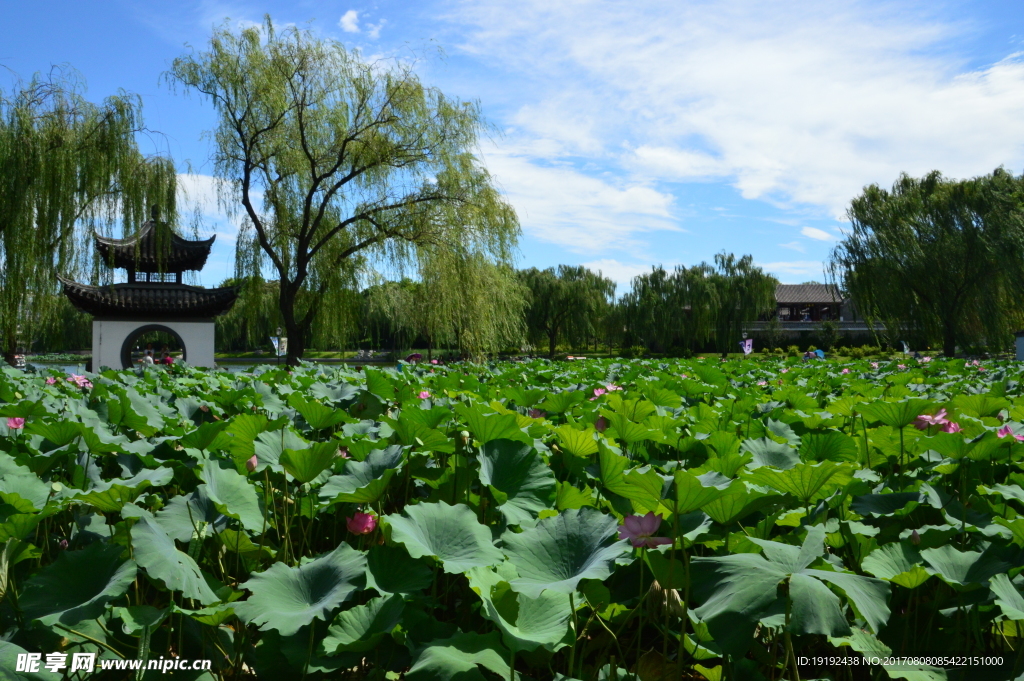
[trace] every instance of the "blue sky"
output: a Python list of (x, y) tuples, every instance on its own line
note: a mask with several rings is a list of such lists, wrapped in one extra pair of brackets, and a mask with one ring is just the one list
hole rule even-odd
[(623, 293), (631, 277), (655, 265), (695, 264), (721, 251), (747, 254), (786, 283), (822, 278), (822, 262), (842, 233), (848, 201), (870, 182), (888, 186), (904, 171), (918, 176), (936, 168), (952, 178), (984, 174), (1001, 165), (1019, 174), (1024, 168), (1024, 15), (1019, 1), (874, 2), (802, 1), (752, 3), (745, 0), (630, 2), (522, 0), (397, 2), (130, 2), (0, 2), (0, 65), (23, 77), (65, 62), (81, 72), (95, 101), (122, 88), (143, 95), (147, 127), (159, 132), (141, 140), (147, 151), (171, 154), (184, 175), (181, 183), (203, 215), (203, 231), (220, 235), (201, 282), (213, 286), (232, 273), (234, 223), (215, 204), (208, 143), (200, 136), (215, 123), (212, 109), (195, 98), (171, 92), (159, 77), (188, 45), (203, 48), (214, 24), (258, 22), (268, 12), (277, 24), (306, 24), (370, 58), (411, 60), (424, 81), (460, 98), (477, 100), (499, 133), (483, 141), (479, 154), (517, 210), (523, 229), (519, 266), (586, 265), (615, 279)]

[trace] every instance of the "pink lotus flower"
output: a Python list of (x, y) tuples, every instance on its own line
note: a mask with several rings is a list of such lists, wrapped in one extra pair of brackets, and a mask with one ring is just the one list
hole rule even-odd
[(622, 387), (612, 383), (608, 383), (610, 384), (607, 384), (607, 390), (610, 391), (620, 391), (624, 389)]
[(7, 420), (7, 427), (12, 430), (16, 429), (20, 429), (24, 428), (25, 419), (21, 417), (9, 417)]
[(46, 378), (45, 383), (48, 385), (52, 385), (56, 384), (56, 380), (55, 378), (51, 376)]
[(919, 415), (916, 419), (914, 423), (915, 428), (922, 430), (926, 430), (928, 427), (936, 425), (943, 425), (947, 422), (945, 409), (940, 409), (935, 415)]
[(932, 361), (932, 357), (928, 356), (927, 356), (920, 358), (920, 362), (923, 363), (928, 363)]
[(983, 366), (979, 366), (978, 369), (979, 372), (985, 372), (986, 370), (987, 369)]
[(431, 397), (431, 393), (428, 391), (424, 390), (419, 393), (418, 396), (421, 399), (427, 399)]
[(905, 364), (899, 364), (898, 363), (897, 368), (901, 370), (905, 370), (907, 368)]
[(339, 447), (337, 455), (340, 457), (346, 459), (350, 458), (350, 456), (347, 447)]
[(979, 360), (973, 360), (972, 363), (973, 366), (978, 366), (981, 364)]
[(437, 359), (433, 359), (429, 361), (431, 362), (430, 363), (435, 365), (438, 364), (438, 360)]
[(546, 411), (534, 408), (529, 411), (530, 417), (536, 419), (541, 419), (546, 417)]
[(354, 534), (361, 535), (373, 533), (377, 526), (377, 518), (371, 514), (356, 512), (352, 518), (346, 517), (346, 525), (348, 530)]
[(595, 388), (593, 392), (594, 392), (594, 396), (595, 398), (600, 396), (606, 393), (608, 391), (604, 388)]
[(656, 537), (652, 536), (660, 527), (662, 518), (649, 511), (645, 516), (632, 515), (624, 517), (624, 524), (619, 526), (618, 533), (620, 539), (629, 539), (632, 545), (637, 548), (642, 547), (653, 548), (659, 545), (674, 543), (672, 539), (664, 537)]
[(92, 388), (93, 384), (84, 376), (75, 374), (71, 374), (71, 376), (67, 379), (69, 382), (73, 382), (80, 388)]
[(947, 422), (941, 430), (941, 432), (948, 433), (956, 433), (962, 430), (958, 423), (950, 421), (951, 422)]
[(595, 429), (599, 432), (604, 432), (607, 428), (609, 424), (606, 418), (602, 414), (595, 422)]
[(758, 381), (757, 384), (759, 386), (763, 386), (767, 385), (767, 381), (761, 380), (763, 381)]
[(879, 367), (879, 363), (877, 362), (871, 362), (870, 364), (873, 369), (878, 369)]
[(1000, 428), (997, 432), (997, 436), (1001, 439), (1009, 436), (1013, 436), (1016, 440), (1020, 441), (1024, 441), (1024, 434), (1015, 434), (1009, 425)]
[(251, 456), (246, 462), (246, 467), (247, 471), (251, 473), (255, 470), (258, 463), (256, 455)]
[(680, 376), (682, 379), (686, 379), (689, 377), (685, 374), (680, 374)]
[(841, 372), (841, 374), (849, 374), (850, 372), (849, 368), (843, 368)]
[(789, 369), (788, 368), (784, 368), (779, 372), (783, 374), (788, 373)]

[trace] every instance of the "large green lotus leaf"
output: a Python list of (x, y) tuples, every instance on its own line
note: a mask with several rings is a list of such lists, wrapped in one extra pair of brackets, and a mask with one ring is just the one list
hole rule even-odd
[(565, 424), (554, 430), (562, 450), (574, 456), (585, 458), (597, 453), (598, 449), (595, 430), (591, 428), (583, 429), (576, 428), (569, 424)]
[(38, 672), (16, 672), (19, 655), (26, 655), (29, 651), (7, 641), (0, 640), (0, 681), (60, 681), (66, 678), (63, 674), (56, 672), (51, 672), (41, 663), (45, 663), (45, 656), (41, 662)]
[(903, 428), (911, 424), (934, 403), (925, 399), (909, 399), (898, 402), (889, 402), (881, 401), (863, 405), (860, 410), (868, 419), (882, 423), (895, 429)]
[(409, 670), (404, 677), (410, 681), (486, 681), (486, 677), (479, 671), (480, 666), (503, 678), (509, 678), (510, 668), (506, 660), (508, 653), (501, 644), (498, 632), (479, 634), (471, 632), (457, 634), (451, 638), (432, 641), (418, 651)]
[(913, 511), (919, 504), (922, 498), (918, 492), (898, 493), (870, 494), (854, 497), (851, 503), (851, 509), (857, 513), (864, 516), (868, 515), (885, 516), (899, 515), (903, 516)]
[(522, 431), (514, 414), (482, 414), (478, 408), (468, 408), (460, 411), (465, 416), (467, 427), (473, 438), (482, 444), (499, 439), (517, 440), (528, 444), (532, 443), (532, 438)]
[(678, 470), (673, 474), (675, 494), (663, 503), (672, 507), (673, 511), (681, 515), (686, 515), (698, 510), (723, 495), (732, 481), (726, 478), (719, 480), (708, 476), (716, 474), (708, 474), (697, 476), (687, 470)]
[(553, 472), (531, 445), (511, 440), (498, 439), (489, 441), (482, 446), (479, 458), (480, 467), (479, 476), (481, 483), (489, 486), (508, 524), (519, 524), (534, 518), (543, 510), (551, 508), (555, 500), (557, 482)]
[(57, 447), (63, 447), (82, 435), (82, 425), (72, 421), (63, 420), (51, 423), (47, 423), (36, 420), (26, 422), (24, 430), (27, 434), (40, 435)]
[(963, 394), (955, 396), (950, 403), (962, 413), (976, 418), (996, 416), (1000, 411), (1011, 407), (1010, 402), (1004, 398), (983, 394), (974, 394), (970, 395)]
[(589, 507), (562, 511), (558, 516), (542, 519), (534, 527), (517, 534), (509, 532), (504, 535), (505, 552), (521, 577), (512, 582), (513, 590), (535, 599), (546, 589), (566, 594), (573, 592), (581, 579), (604, 579), (612, 573), (615, 560), (629, 553), (629, 544), (626, 540), (610, 542), (616, 530), (616, 518)]
[(959, 550), (950, 545), (946, 545), (924, 550), (920, 552), (932, 573), (936, 574), (949, 584), (959, 586), (965, 586), (985, 583), (994, 575), (1005, 572), (1013, 566), (991, 551), (980, 552)]
[(335, 655), (341, 652), (364, 652), (377, 647), (384, 635), (390, 633), (400, 621), (405, 605), (402, 596), (397, 594), (389, 597), (380, 597), (372, 599), (366, 603), (338, 613), (331, 624), (326, 635), (320, 643), (319, 654), (324, 655)]
[(331, 428), (349, 417), (344, 410), (336, 410), (326, 406), (314, 400), (310, 401), (303, 399), (300, 393), (296, 391), (288, 395), (288, 404), (301, 414), (309, 426), (316, 431)]
[(339, 455), (339, 448), (337, 442), (315, 442), (310, 447), (295, 450), (286, 448), (280, 455), (279, 462), (285, 471), (301, 483), (308, 483), (312, 481), (328, 468)]
[(155, 516), (156, 522), (171, 539), (183, 542), (189, 542), (196, 531), (202, 528), (201, 537), (206, 538), (225, 528), (229, 519), (217, 509), (207, 492), (207, 485), (200, 483), (193, 492), (187, 495), (175, 495)]
[(403, 447), (395, 444), (384, 449), (373, 449), (362, 462), (351, 460), (346, 462), (343, 474), (330, 477), (320, 490), (319, 495), (322, 503), (352, 503), (369, 504), (374, 503), (382, 497), (390, 481), (403, 464)]
[(572, 407), (583, 402), (587, 396), (583, 392), (578, 391), (565, 391), (548, 395), (544, 401), (537, 405), (538, 408), (550, 414), (561, 414), (570, 411)]
[(211, 458), (204, 464), (200, 477), (206, 484), (206, 495), (220, 513), (240, 521), (243, 527), (251, 532), (259, 533), (263, 531), (265, 521), (261, 508), (260, 499), (255, 487), (231, 465)]
[(822, 461), (827, 460), (841, 462), (854, 462), (858, 460), (858, 450), (857, 443), (851, 436), (835, 431), (827, 431), (816, 433), (809, 433), (803, 436), (800, 451), (801, 458), (807, 461)]
[(48, 514), (38, 513), (17, 513), (15, 507), (3, 503), (0, 507), (0, 543), (6, 542), (12, 538), (20, 540), (25, 539)]
[(74, 493), (73, 499), (93, 506), (104, 512), (119, 512), (125, 504), (131, 502), (147, 488), (151, 486), (162, 486), (168, 484), (173, 478), (174, 472), (171, 468), (161, 467), (154, 469), (143, 469), (137, 474), (127, 479), (114, 479), (97, 483), (87, 491)]
[[(470, 586), (482, 599), (484, 608), (481, 614), (501, 628), (504, 643), (511, 649), (530, 651), (542, 646), (551, 653), (572, 642), (569, 624), (571, 619), (571, 602), (568, 594), (547, 590), (534, 599), (512, 590), (510, 583), (519, 576), (511, 562), (505, 562), (493, 569), (489, 567), (474, 568), (468, 572)], [(571, 641), (565, 641), (568, 635)]]
[(842, 611), (840, 599), (823, 582), (803, 574), (792, 574), (789, 583), (789, 594), (792, 606), (790, 625), (791, 631), (798, 634), (824, 634), (830, 636), (848, 636), (851, 630)]
[(877, 634), (887, 622), (890, 616), (890, 611), (887, 604), (891, 592), (889, 584), (884, 581), (855, 574), (809, 569), (803, 573), (829, 583), (843, 590), (856, 611)]
[[(794, 447), (799, 447), (801, 443), (801, 438), (793, 429), (790, 424), (780, 420), (769, 418), (766, 422), (766, 429), (774, 436), (783, 439), (788, 444)], [(817, 410), (817, 406), (809, 407), (811, 411)], [(812, 398), (812, 402), (816, 403)]]
[[(261, 472), (268, 467), (275, 472), (283, 472), (284, 470), (280, 463), (280, 457), (286, 449), (298, 450), (309, 447), (311, 445), (290, 428), (283, 428), (278, 430), (266, 432), (260, 432), (252, 443), (252, 452), (257, 458), (256, 472)], [(234, 460), (238, 461), (240, 455), (233, 454)], [(244, 453), (244, 449), (240, 450)]]
[(155, 521), (142, 516), (131, 529), (133, 554), (137, 563), (144, 568), (149, 576), (162, 581), (171, 591), (181, 591), (184, 596), (200, 601), (204, 606), (220, 600), (207, 584), (196, 562), (187, 554), (177, 549), (174, 542)]
[(778, 584), (787, 577), (788, 571), (756, 554), (744, 553), (711, 558), (693, 558), (690, 563), (702, 588), (709, 596), (694, 612), (698, 617), (710, 623), (718, 619), (734, 621), (738, 618), (748, 623), (755, 623), (767, 614), (770, 606), (776, 601)]
[(121, 558), (124, 547), (94, 542), (82, 550), (62, 552), (55, 561), (32, 576), (26, 583), (19, 602), (26, 620), (38, 620), (46, 626), (57, 624), (72, 626), (82, 621), (97, 618), (104, 612), (107, 603), (123, 596), (136, 578), (137, 568), (135, 561)]
[(1006, 574), (999, 574), (992, 577), (989, 587), (995, 598), (995, 602), (1000, 608), (1004, 616), (1010, 620), (1019, 621), (1024, 620), (1024, 599), (1014, 586)]
[(777, 471), (767, 468), (759, 468), (745, 477), (753, 483), (767, 486), (782, 492), (791, 494), (806, 503), (827, 485), (832, 488), (846, 484), (852, 477), (848, 466), (829, 461), (816, 464), (801, 463), (789, 470)]
[(50, 485), (44, 482), (35, 474), (27, 470), (23, 473), (9, 473), (0, 477), (0, 498), (4, 503), (12, 505), (21, 513), (27, 513), (42, 510), (46, 504), (52, 489)]
[(454, 441), (442, 432), (421, 421), (416, 420), (407, 416), (410, 412), (414, 413), (427, 412), (421, 409), (405, 409), (397, 421), (386, 419), (385, 423), (390, 424), (401, 444), (424, 451), (453, 453), (455, 449)]
[(444, 502), (407, 505), (402, 515), (392, 514), (385, 517), (391, 527), (393, 540), (404, 545), (412, 557), (432, 556), (440, 560), (445, 571), (454, 574), (462, 573), (470, 568), (494, 564), (502, 560), (502, 553), (494, 547), (490, 531), (487, 527), (479, 523), (474, 512), (464, 504), (450, 505)]
[(801, 461), (795, 449), (787, 444), (778, 442), (768, 438), (746, 439), (741, 446), (741, 451), (750, 453), (753, 457), (750, 467), (755, 468), (769, 466), (785, 470), (792, 468)]
[(232, 419), (226, 428), (209, 445), (208, 449), (222, 449), (229, 452), (236, 462), (244, 462), (256, 453), (254, 443), (258, 436), (265, 431), (268, 425), (268, 418), (261, 414), (240, 414)]
[(354, 593), (364, 588), (366, 560), (364, 554), (342, 543), (337, 549), (298, 567), (289, 567), (279, 561), (262, 573), (253, 574), (248, 581), (240, 585), (252, 593), (248, 599), (234, 605), (236, 615), (245, 622), (258, 625), (261, 630), (277, 630), (283, 636), (290, 636), (315, 619), (327, 620), (330, 613)]
[(824, 547), (825, 529), (822, 524), (809, 528), (801, 546), (751, 537), (750, 540), (760, 547), (766, 558), (789, 574), (802, 571), (818, 558), (824, 554)]
[(216, 439), (219, 434), (228, 427), (228, 422), (220, 421), (202, 423), (199, 427), (183, 436), (179, 441), (182, 447), (203, 450), (207, 450)]
[(413, 594), (422, 591), (430, 586), (433, 580), (432, 569), (421, 559), (414, 559), (401, 546), (373, 545), (367, 554), (367, 588), (372, 588), (383, 594)]
[(721, 496), (703, 505), (702, 510), (714, 520), (723, 525), (730, 525), (774, 502), (779, 497), (770, 495), (747, 487), (742, 481), (735, 481), (724, 491)]
[(862, 569), (875, 577), (890, 581), (906, 588), (913, 589), (927, 581), (932, 576), (922, 565), (922, 558), (916, 549), (910, 544), (903, 542), (894, 542), (884, 545), (873, 551), (862, 560)]
[(642, 474), (637, 470), (629, 470), (629, 460), (603, 442), (600, 442), (599, 464), (601, 481), (605, 489), (630, 501), (637, 512), (656, 511), (661, 501), (661, 494), (663, 483), (661, 476), (651, 469)]

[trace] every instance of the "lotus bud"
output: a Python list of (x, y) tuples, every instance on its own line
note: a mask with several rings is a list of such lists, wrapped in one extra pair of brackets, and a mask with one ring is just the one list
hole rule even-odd
[(246, 467), (247, 471), (251, 473), (255, 470), (258, 463), (256, 455), (251, 456), (246, 462)]
[(911, 542), (915, 545), (919, 545), (921, 542), (920, 536), (917, 530), (913, 530), (910, 538)]
[(377, 518), (371, 514), (356, 512), (353, 517), (346, 517), (346, 525), (348, 530), (354, 534), (360, 535), (373, 533), (377, 526)]

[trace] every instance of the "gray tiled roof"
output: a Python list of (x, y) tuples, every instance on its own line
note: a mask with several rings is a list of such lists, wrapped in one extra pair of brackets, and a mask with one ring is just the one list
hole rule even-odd
[(135, 283), (100, 286), (90, 286), (59, 277), (66, 295), (75, 307), (93, 316), (113, 318), (211, 318), (225, 313), (232, 307), (238, 294), (238, 287), (207, 289), (179, 284)]
[(829, 304), (842, 302), (842, 298), (837, 288), (833, 285), (817, 284), (809, 284), (791, 285), (779, 284), (776, 289), (776, 299), (778, 304)]
[(94, 233), (95, 246), (104, 263), (109, 264), (113, 267), (143, 272), (181, 272), (191, 270), (202, 270), (216, 236), (203, 240), (188, 240), (168, 229), (158, 230), (156, 223), (152, 220), (146, 222), (138, 232), (125, 239), (116, 239), (99, 235)]

